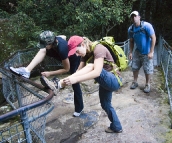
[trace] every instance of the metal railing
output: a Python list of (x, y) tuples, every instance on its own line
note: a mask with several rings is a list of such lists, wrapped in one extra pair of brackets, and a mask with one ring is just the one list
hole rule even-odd
[[(9, 122), (11, 122), (9, 126), (0, 129), (0, 142), (4, 143), (9, 142), (25, 142), (29, 143), (36, 142), (41, 142), (45, 143), (44, 133), (46, 120), (46, 116), (53, 110), (54, 106), (50, 101), (53, 96), (53, 91), (49, 90), (43, 94), (41, 93), (45, 90), (43, 86), (38, 84), (32, 80), (20, 77), (13, 74), (9, 71), (9, 67), (11, 66), (15, 67), (19, 67), (28, 65), (35, 55), (37, 51), (36, 49), (26, 49), (28, 50), (19, 51), (7, 59), (1, 64), (0, 71), (2, 74), (2, 88), (0, 91), (2, 91), (5, 98), (8, 103), (14, 109), (10, 109), (10, 112), (4, 109), (2, 112), (0, 108), (0, 125)], [(169, 44), (160, 36), (157, 48), (157, 65), (161, 65), (164, 73), (165, 81), (165, 87), (168, 93), (171, 110), (172, 110), (172, 100), (171, 96), (172, 78), (172, 57), (171, 48)], [(34, 69), (31, 74), (31, 77), (40, 75), (40, 72), (46, 70), (53, 70), (58, 68), (62, 66), (60, 62), (48, 57), (46, 57), (43, 62), (42, 62), (36, 67)], [(122, 42), (114, 43), (117, 45), (121, 46), (121, 47), (128, 58), (129, 50), (129, 40)], [(13, 121), (14, 117), (16, 119)]]
[[(163, 39), (164, 38), (160, 36), (158, 40), (158, 45), (156, 45), (155, 49), (154, 56), (156, 59), (154, 60), (158, 61), (153, 65), (156, 66), (161, 66), (163, 70), (165, 82), (165, 89), (166, 89), (168, 94), (169, 100), (171, 110), (172, 112), (172, 99), (171, 95), (172, 91), (172, 47)], [(118, 45), (122, 47), (127, 57), (128, 57), (129, 51), (130, 50), (129, 47), (129, 40), (125, 40), (127, 41), (115, 43)]]
[(161, 49), (161, 53), (160, 60), (164, 75), (165, 79), (165, 88), (167, 89), (169, 100), (171, 110), (172, 112), (172, 99), (171, 95), (172, 91), (172, 49), (170, 45), (161, 37), (160, 42), (161, 46), (162, 44)]
[(0, 142), (3, 143), (9, 142), (14, 143), (46, 143), (44, 135), (46, 120), (47, 115), (53, 110), (54, 104), (50, 101), (53, 97), (54, 93), (50, 90), (45, 89), (42, 85), (35, 82), (34, 77), (39, 76), (41, 71), (48, 70), (52, 70), (60, 68), (62, 66), (61, 62), (48, 57), (45, 57), (44, 61), (39, 64), (39, 65), (35, 67), (31, 74), (31, 80), (22, 77), (14, 74), (9, 70), (9, 66), (18, 67), (25, 66), (29, 64), (37, 52), (37, 49), (33, 48), (34, 49), (29, 49), (18, 51), (11, 56), (3, 62), (0, 66), (0, 73), (2, 76), (2, 85), (0, 85), (0, 91), (2, 91), (3, 95), (7, 102), (3, 108), (0, 108)]
[(114, 43), (119, 46), (123, 49), (125, 54), (127, 57), (128, 59), (129, 50), (130, 52), (129, 45), (129, 39), (123, 42), (120, 42)]
[[(18, 51), (11, 56), (7, 59), (1, 64), (1, 67), (4, 67), (5, 69), (9, 69), (10, 66), (15, 67), (24, 67), (28, 65), (34, 57), (36, 54), (38, 50), (35, 48), (31, 48), (33, 49), (29, 49)], [(33, 69), (31, 73), (31, 77), (30, 78), (36, 77), (42, 75), (40, 74), (43, 70), (44, 71), (54, 70), (59, 68), (62, 66), (61, 62), (54, 59), (55, 58), (48, 57), (46, 56), (44, 60)], [(12, 104), (17, 100), (21, 100), (16, 96), (15, 96), (13, 91), (14, 89), (15, 88), (12, 80), (8, 80), (8, 81), (2, 79), (3, 87), (3, 93), (6, 100), (14, 109), (18, 109), (16, 108), (21, 107), (21, 105), (17, 104)], [(23, 101), (19, 101), (20, 104)], [(22, 103), (22, 107), (23, 105), (25, 103)]]
[[(44, 90), (43, 86), (36, 84), (33, 82), (28, 83), (31, 81), (14, 75), (9, 71), (3, 68), (0, 68), (0, 72), (2, 73), (2, 77), (3, 83), (7, 83), (10, 85), (3, 84), (3, 92), (8, 92), (5, 87), (8, 87), (13, 86), (9, 89), (11, 89), (11, 94), (13, 94), (13, 101), (9, 103), (11, 104), (12, 103), (15, 108), (15, 110), (11, 109), (7, 103), (6, 108), (0, 110), (0, 126), (5, 128), (0, 128), (0, 142), (3, 143), (9, 142), (14, 143), (21, 142), (27, 143), (40, 142), (45, 143), (44, 133), (46, 121), (46, 116), (53, 110), (54, 106), (52, 102), (49, 101), (53, 98), (53, 92), (49, 89), (49, 94), (45, 92), (43, 96), (39, 92)], [(4, 126), (2, 125), (7, 124)]]

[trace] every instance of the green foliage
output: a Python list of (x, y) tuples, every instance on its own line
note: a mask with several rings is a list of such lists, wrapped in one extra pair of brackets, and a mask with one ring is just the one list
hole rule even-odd
[(17, 11), (19, 12), (23, 12), (25, 13), (34, 20), (35, 24), (43, 28), (41, 29), (48, 30), (52, 30), (52, 31), (56, 30), (55, 25), (59, 25), (60, 24), (58, 20), (58, 23), (57, 20), (61, 18), (61, 12), (58, 7), (60, 7), (60, 6), (56, 1), (52, 0), (43, 0), (39, 1), (35, 0), (21, 0), (23, 1), (19, 1), (18, 4)]
[[(62, 34), (67, 36), (68, 39), (72, 35), (78, 34), (76, 35), (86, 36), (93, 40), (101, 38), (99, 37), (107, 36), (114, 28), (117, 25), (124, 22), (124, 21), (131, 11), (133, 1), (121, 0), (59, 0), (57, 1), (53, 0), (16, 0), (9, 6), (0, 11), (3, 17), (9, 17), (5, 23), (3, 23), (3, 28), (6, 32), (2, 33), (2, 40), (1, 38), (0, 43), (4, 43), (3, 46), (4, 52), (9, 55), (18, 49), (22, 49), (34, 46), (38, 43), (37, 38), (41, 31), (46, 30), (50, 30), (60, 35)], [(3, 1), (3, 5), (8, 3), (5, 1)], [(6, 10), (10, 6), (10, 12)], [(11, 12), (14, 15), (10, 16)], [(10, 13), (8, 16), (8, 12)]]
[(82, 5), (80, 1), (76, 1), (74, 2), (71, 0), (70, 1), (69, 3), (65, 5), (65, 17), (62, 17), (62, 21), (63, 21), (65, 25), (67, 25), (64, 31), (67, 32), (75, 34), (84, 35), (91, 37), (93, 38), (91, 39), (98, 39), (103, 36), (107, 36), (110, 31), (117, 25), (123, 22), (129, 14), (130, 11), (131, 13), (131, 6), (132, 2), (121, 0), (116, 1), (112, 0), (101, 0), (103, 1), (97, 0), (91, 0), (87, 1), (87, 0), (82, 1)]
[(1, 46), (0, 52), (5, 53), (1, 56), (0, 61), (1, 61), (7, 58), (5, 57), (10, 55), (17, 50), (22, 49), (28, 48), (36, 45), (37, 41), (38, 34), (38, 30), (40, 34), (41, 29), (35, 25), (35, 24), (32, 18), (29, 17), (25, 14), (21, 12), (12, 16), (8, 19), (4, 20), (0, 22), (1, 30), (0, 36), (1, 36), (0, 42), (0, 46)]
[(132, 1), (128, 2), (127, 0), (82, 0), (84, 1), (76, 0), (64, 0), (60, 1), (48, 0), (44, 0), (38, 1), (34, 0), (23, 0), (18, 2), (17, 12), (18, 10), (18, 12), (22, 11), (28, 15), (28, 16), (33, 18), (35, 23), (40, 26), (41, 26), (42, 29), (50, 30), (58, 32), (60, 34), (64, 34), (68, 36), (70, 36), (74, 34), (83, 35), (84, 35), (95, 38), (99, 38), (102, 36), (106, 36), (113, 28), (115, 26), (118, 24), (122, 23), (131, 10), (132, 2)]
[(4, 12), (1, 8), (0, 10), (0, 18), (3, 19), (9, 17), (9, 15), (5, 10)]

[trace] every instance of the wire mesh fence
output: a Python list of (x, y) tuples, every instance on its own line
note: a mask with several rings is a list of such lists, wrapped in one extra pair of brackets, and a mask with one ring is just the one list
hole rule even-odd
[[(5, 70), (7, 69), (0, 68), (0, 72), (2, 73), (2, 79), (3, 87), (3, 91), (6, 95), (8, 93), (12, 95), (10, 99), (11, 102), (0, 108), (0, 142), (4, 143), (9, 142), (13, 143), (24, 142), (28, 143), (37, 142), (45, 142), (44, 134), (46, 119), (47, 115), (53, 110), (54, 106), (52, 102), (50, 101), (53, 96), (53, 92), (51, 95), (39, 88), (34, 85), (31, 84), (21, 78), (18, 77), (14, 75), (9, 71)], [(12, 104), (14, 106), (9, 106)], [(6, 87), (10, 87), (9, 89)]]
[[(19, 51), (17, 52), (6, 60), (1, 66), (5, 68), (5, 69), (9, 69), (11, 66), (16, 68), (19, 67), (26, 67), (31, 61), (34, 57), (38, 51), (36, 48), (32, 48), (34, 49), (30, 49)], [(4, 76), (2, 79), (3, 93), (5, 98), (10, 105), (15, 109), (24, 105), (29, 104), (29, 100), (26, 99), (28, 98), (22, 98), (24, 97), (28, 97), (26, 92), (24, 95), (23, 93), (21, 100), (18, 104), (16, 104), (16, 100), (20, 100), (15, 94), (17, 93), (13, 92), (15, 86), (13, 82), (13, 78), (11, 78), (7, 80), (6, 79)], [(44, 60), (34, 68), (31, 72), (31, 76), (30, 78), (36, 77), (41, 75), (40, 73), (44, 71), (56, 70), (62, 67), (62, 65), (60, 61), (56, 60), (53, 58), (46, 56)], [(17, 105), (20, 103), (22, 105)], [(10, 72), (9, 74), (11, 74)]]
[[(172, 99), (171, 95), (172, 91), (172, 47), (162, 38), (164, 37), (159, 37), (158, 41), (158, 45), (155, 47), (154, 52), (154, 57), (155, 59), (153, 60), (157, 62), (154, 62), (154, 66), (160, 66), (160, 64), (163, 70), (165, 82), (165, 87), (167, 90), (169, 98), (170, 108), (171, 106), (171, 112), (172, 110)], [(123, 49), (125, 53), (127, 56), (127, 58), (130, 51), (129, 46), (129, 40), (125, 40), (127, 41), (116, 43), (116, 44), (120, 45)], [(130, 63), (132, 61), (129, 61), (129, 65)]]
[[(46, 119), (47, 115), (53, 110), (54, 106), (51, 101), (53, 95), (52, 91), (48, 91), (51, 93), (44, 92), (44, 88), (28, 79), (23, 78), (15, 75), (10, 72), (9, 69), (10, 66), (16, 67), (27, 66), (31, 61), (35, 55), (39, 51), (36, 49), (26, 49), (28, 50), (19, 51), (7, 59), (1, 64), (0, 71), (2, 75), (2, 84), (0, 87), (1, 94), (4, 96), (8, 104), (0, 108), (0, 142), (4, 143), (8, 142), (15, 143), (34, 143), (45, 142), (44, 134)], [(171, 96), (172, 88), (172, 56), (171, 49), (167, 42), (162, 38), (159, 41), (159, 49), (157, 55), (159, 55), (161, 64), (164, 73), (165, 79), (165, 85), (168, 92), (171, 109), (172, 111), (172, 101)], [(31, 78), (39, 76), (40, 72), (44, 71), (55, 70), (62, 67), (61, 62), (49, 57), (45, 57), (44, 61), (37, 65), (31, 73)], [(117, 45), (121, 46), (125, 53), (128, 58), (129, 50), (129, 40), (124, 42), (116, 43)]]
[(161, 65), (164, 73), (165, 81), (165, 88), (166, 88), (168, 93), (170, 106), (172, 112), (172, 99), (171, 95), (172, 91), (172, 50), (170, 45), (162, 38), (161, 39), (160, 44), (162, 45), (161, 48), (162, 48), (161, 51)]
[[(158, 42), (159, 44), (155, 47), (154, 52), (154, 58), (157, 58), (153, 60), (156, 61), (154, 65), (154, 66), (158, 66), (162, 65), (161, 66), (163, 70), (165, 82), (165, 87), (167, 90), (169, 98), (170, 108), (171, 106), (171, 112), (172, 110), (172, 99), (171, 95), (172, 91), (172, 47), (162, 38), (164, 37), (159, 37)], [(129, 40), (125, 40), (127, 41), (115, 43), (120, 46), (121, 46), (121, 49), (122, 47), (129, 61), (129, 66), (131, 63), (131, 61), (130, 61), (128, 56), (130, 51), (129, 46)], [(136, 48), (135, 46), (134, 48)]]
[(34, 57), (37, 52), (37, 49), (28, 49), (26, 50), (18, 51), (1, 64), (0, 71), (1, 79), (2, 83), (0, 87), (0, 91), (6, 100), (6, 104), (0, 107), (0, 143), (8, 143), (6, 142), (14, 143), (45, 143), (44, 130), (45, 130), (46, 118), (48, 114), (53, 110), (54, 106), (51, 100), (53, 97), (53, 93), (51, 90), (47, 90), (41, 85), (32, 80), (39, 75), (41, 71), (48, 70), (54, 70), (62, 67), (61, 62), (51, 58), (47, 57), (38, 65), (34, 69), (31, 73), (31, 80), (21, 77), (10, 72), (9, 68), (10, 66), (17, 67), (24, 67), (28, 65)]

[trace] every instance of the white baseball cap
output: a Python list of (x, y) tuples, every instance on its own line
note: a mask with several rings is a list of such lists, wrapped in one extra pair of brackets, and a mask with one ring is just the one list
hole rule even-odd
[(130, 14), (130, 18), (132, 14), (133, 16), (133, 14), (137, 16), (140, 15), (138, 11), (134, 11)]

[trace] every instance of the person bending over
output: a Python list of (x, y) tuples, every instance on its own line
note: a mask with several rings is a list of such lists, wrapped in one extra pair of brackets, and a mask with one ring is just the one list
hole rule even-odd
[[(42, 80), (41, 80), (43, 85), (48, 86), (55, 92), (57, 93), (60, 88), (64, 88), (64, 87), (88, 80), (95, 79), (96, 82), (99, 83), (99, 97), (102, 109), (104, 109), (107, 114), (110, 121), (111, 122), (109, 127), (105, 130), (105, 132), (110, 133), (121, 133), (122, 131), (122, 127), (115, 110), (112, 106), (111, 102), (112, 98), (112, 92), (118, 90), (120, 87), (119, 81), (120, 77), (119, 72), (112, 73), (114, 72), (111, 71), (116, 71), (116, 70), (115, 66), (111, 66), (111, 64), (105, 64), (104, 62), (105, 60), (109, 62), (114, 64), (114, 61), (112, 56), (108, 50), (107, 48), (100, 44), (98, 44), (95, 46), (93, 51), (91, 50), (93, 45), (93, 41), (92, 43), (88, 38), (75, 35), (70, 38), (68, 42), (69, 50), (70, 48), (69, 54), (75, 54), (82, 57), (81, 62), (77, 71), (73, 74), (63, 79), (53, 82), (45, 77), (46, 76), (41, 76)], [(86, 65), (86, 61), (93, 55), (94, 59), (94, 62)]]
[[(41, 62), (42, 62), (44, 58), (46, 55), (50, 57), (52, 57), (62, 62), (63, 67), (64, 68), (53, 71), (47, 71), (41, 72), (42, 75), (46, 77), (52, 76), (60, 74), (67, 73), (70, 69), (70, 73), (72, 74), (75, 73), (79, 65), (80, 61), (80, 56), (76, 56), (75, 54), (71, 55), (68, 55), (69, 50), (67, 42), (65, 39), (66, 39), (66, 37), (62, 35), (63, 36), (55, 36), (54, 32), (48, 30), (43, 32), (39, 35), (39, 41), (38, 46), (40, 49), (36, 55), (27, 67), (20, 67), (18, 68), (10, 67), (10, 70), (16, 73), (21, 75), (26, 78), (30, 78), (30, 74), (33, 69)], [(80, 87), (79, 83), (75, 83), (77, 84), (73, 84), (72, 87), (74, 91), (74, 99), (75, 111), (73, 114), (73, 116), (79, 116), (84, 107), (83, 102), (82, 92)], [(55, 77), (54, 79), (51, 80), (55, 80)]]

